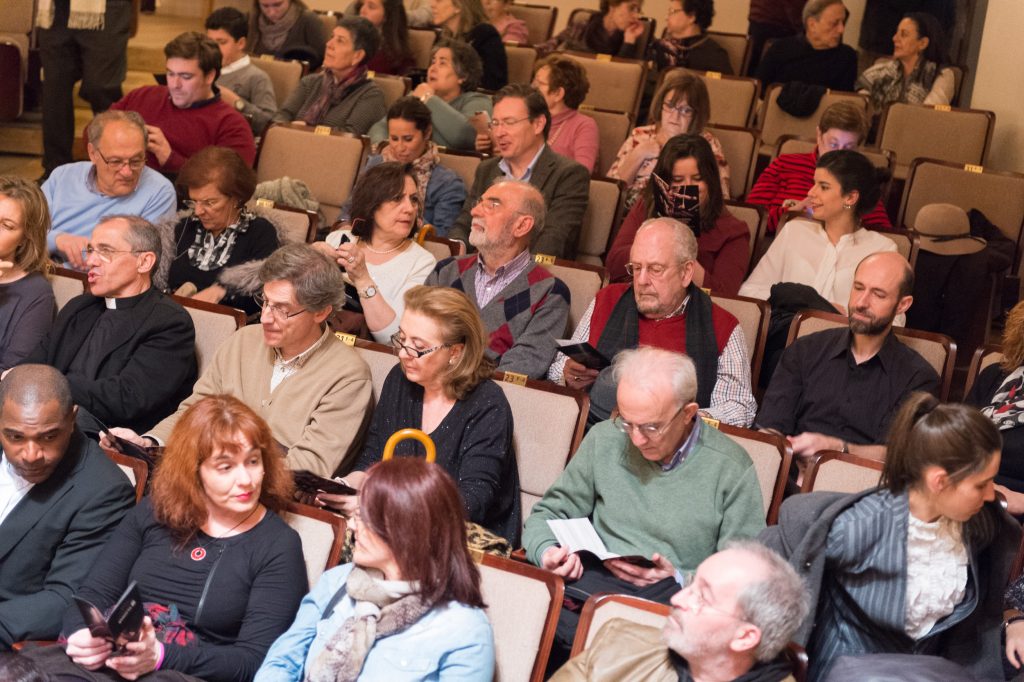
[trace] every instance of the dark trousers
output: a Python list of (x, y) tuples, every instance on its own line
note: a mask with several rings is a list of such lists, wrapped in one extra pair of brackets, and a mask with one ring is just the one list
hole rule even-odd
[(681, 589), (680, 585), (671, 577), (645, 587), (637, 587), (631, 583), (618, 579), (605, 568), (602, 562), (591, 555), (585, 553), (580, 555), (583, 560), (584, 572), (580, 579), (565, 585), (565, 596), (557, 627), (547, 670), (549, 676), (568, 661), (583, 605), (590, 596), (600, 593), (624, 594), (668, 604), (670, 597)]
[(80, 94), (91, 106), (94, 113), (105, 111), (123, 95), (121, 87), (126, 75), (126, 53), (131, 24), (131, 3), (126, 0), (107, 0), (104, 26), (102, 30), (69, 29), (67, 25), (69, 6), (67, 2), (56, 2), (54, 22), (51, 28), (38, 30), (38, 42), (43, 70), (42, 115), (44, 142), (43, 166), (47, 174), (60, 165), (71, 162), (74, 133), (74, 114), (73, 87), (78, 80), (82, 81)]

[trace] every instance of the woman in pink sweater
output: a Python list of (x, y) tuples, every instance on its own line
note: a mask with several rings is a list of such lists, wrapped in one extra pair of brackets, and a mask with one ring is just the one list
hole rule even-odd
[[(595, 119), (578, 112), (579, 108), (589, 91), (589, 82), (584, 68), (577, 62), (569, 58), (556, 54), (548, 57), (538, 63), (535, 69), (532, 84), (545, 98), (552, 118), (547, 143), (556, 153), (576, 161), (593, 173), (598, 159), (599, 145), (599, 132)], [(605, 169), (596, 169), (599, 173)]]

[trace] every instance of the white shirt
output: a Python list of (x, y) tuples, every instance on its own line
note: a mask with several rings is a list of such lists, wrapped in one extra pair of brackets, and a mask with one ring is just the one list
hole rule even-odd
[(938, 621), (952, 612), (965, 596), (968, 576), (968, 554), (962, 539), (962, 524), (945, 518), (929, 523), (919, 520), (910, 513), (908, 527), (907, 552), (907, 587), (905, 603), (905, 633), (916, 640), (926, 636)]
[(251, 63), (251, 59), (249, 55), (246, 55), (230, 64), (221, 68), (221, 75), (229, 74), (240, 70), (250, 65)]
[(14, 470), (6, 456), (0, 462), (0, 525), (26, 494), (30, 491), (34, 484), (20, 477)]

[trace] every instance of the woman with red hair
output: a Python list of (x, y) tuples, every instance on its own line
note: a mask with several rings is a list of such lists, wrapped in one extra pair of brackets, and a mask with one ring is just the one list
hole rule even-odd
[(467, 550), (464, 508), (453, 480), (437, 465), (417, 458), (399, 457), (373, 465), (361, 489), (359, 513), (352, 518), (355, 535), (353, 562), (327, 571), (303, 600), (293, 626), (274, 643), (256, 677), (256, 682), (333, 682), (337, 680), (401, 680), (450, 679), (490, 682), (494, 674), (493, 636), (480, 591), (480, 576)]
[(140, 640), (126, 644), (127, 655), (113, 657), (111, 642), (91, 635), (75, 605), (66, 612), (63, 631), (67, 634), (67, 658), (46, 658), (49, 670), (96, 680), (133, 679), (162, 669), (213, 681), (251, 680), (272, 641), (286, 630), (307, 587), (300, 537), (276, 514), (286, 507), (292, 491), (292, 478), (266, 423), (239, 399), (222, 394), (202, 399), (186, 411), (175, 427), (152, 481), (151, 495), (129, 512), (105, 547), (78, 595), (105, 612), (135, 582), (147, 613)]

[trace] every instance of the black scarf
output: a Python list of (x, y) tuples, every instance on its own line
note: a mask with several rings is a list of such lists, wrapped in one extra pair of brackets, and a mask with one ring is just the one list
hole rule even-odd
[[(712, 303), (710, 297), (692, 281), (688, 288), (688, 301), (685, 308), (686, 322), (685, 353), (695, 362), (697, 381), (697, 402), (703, 408), (709, 407), (712, 391), (717, 380), (718, 358), (718, 347), (712, 320)], [(597, 342), (596, 349), (607, 358), (613, 358), (619, 350), (636, 348), (639, 344), (639, 313), (631, 286), (623, 294), (615, 306)], [(591, 391), (591, 416), (596, 421), (607, 419), (615, 402), (615, 387), (610, 375), (610, 367), (601, 372)]]

